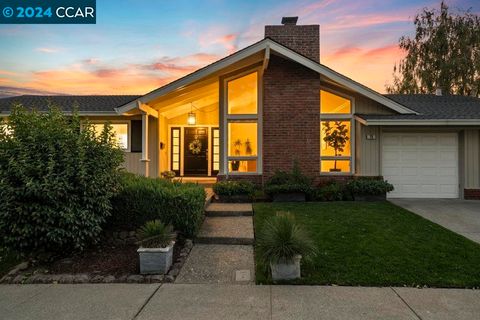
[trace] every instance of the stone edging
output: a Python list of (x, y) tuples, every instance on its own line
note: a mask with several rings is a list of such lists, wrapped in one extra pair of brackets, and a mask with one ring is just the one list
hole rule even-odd
[(193, 246), (192, 240), (187, 239), (184, 246), (181, 250), (179, 256), (166, 275), (152, 275), (130, 274), (120, 276), (91, 274), (55, 274), (35, 273), (31, 274), (23, 271), (29, 266), (24, 263), (20, 264), (13, 269), (5, 276), (0, 281), (1, 284), (51, 284), (49, 283), (70, 284), (99, 283), (169, 283), (175, 280), (184, 264)]

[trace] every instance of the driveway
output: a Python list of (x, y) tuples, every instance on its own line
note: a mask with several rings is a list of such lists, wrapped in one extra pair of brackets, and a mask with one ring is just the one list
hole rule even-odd
[(419, 215), (468, 238), (480, 244), (480, 201), (474, 200), (444, 199), (390, 199), (391, 202)]

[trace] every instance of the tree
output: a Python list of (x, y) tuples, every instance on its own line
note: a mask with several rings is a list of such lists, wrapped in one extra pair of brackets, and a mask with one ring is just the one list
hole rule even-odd
[[(323, 139), (326, 144), (330, 147), (334, 149), (334, 153), (335, 157), (341, 156), (340, 152), (343, 152), (346, 145), (349, 139), (349, 131), (346, 124), (341, 121), (334, 121), (333, 127), (328, 120), (323, 123), (323, 129), (325, 135)], [(334, 163), (334, 171), (338, 170), (337, 169), (337, 161), (335, 158)]]
[(118, 171), (123, 158), (123, 153), (117, 145), (111, 126), (106, 126), (101, 134), (97, 136), (92, 125), (87, 123), (82, 123), (82, 128), (78, 115), (67, 117), (54, 107), (48, 113), (30, 112), (21, 107), (15, 107), (5, 126), (0, 126), (0, 246), (25, 254), (36, 253), (40, 251), (53, 252), (62, 252), (72, 250), (81, 250), (98, 239), (102, 225), (111, 211), (111, 198), (118, 190)]
[(399, 47), (406, 52), (406, 56), (399, 64), (394, 66), (393, 77), (393, 84), (386, 86), (387, 92), (391, 93), (414, 94), (434, 93), (436, 89), (441, 89), (444, 94), (453, 94), (478, 96), (480, 91), (480, 17), (472, 13), (470, 9), (465, 11), (459, 9), (457, 13), (451, 13), (445, 3), (441, 1), (440, 10), (424, 8), (414, 19), (415, 31), (415, 36), (411, 38), (407, 36), (400, 37)]

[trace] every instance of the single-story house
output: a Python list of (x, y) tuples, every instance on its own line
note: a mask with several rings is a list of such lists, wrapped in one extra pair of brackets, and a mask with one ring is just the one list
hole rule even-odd
[(27, 107), (45, 109), (47, 99), (68, 113), (76, 103), (82, 115), (99, 124), (110, 121), (113, 125), (120, 143), (125, 150), (125, 166), (129, 171), (157, 178), (161, 172), (170, 170), (182, 177), (215, 177), (219, 179), (247, 179), (261, 184), (278, 170), (290, 170), (297, 159), (304, 174), (313, 177), (316, 182), (364, 176), (373, 177), (382, 176), (396, 187), (389, 197), (456, 198), (480, 199), (480, 98), (435, 94), (423, 95), (387, 95), (381, 94), (333, 70), (320, 63), (319, 25), (296, 25), (296, 19), (286, 18), (281, 25), (266, 26), (264, 39), (192, 73), (142, 96), (20, 96), (0, 100), (0, 116), (8, 116), (13, 103), (18, 102)]

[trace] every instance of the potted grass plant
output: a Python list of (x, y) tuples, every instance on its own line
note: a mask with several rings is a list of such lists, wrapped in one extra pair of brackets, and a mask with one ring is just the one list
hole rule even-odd
[(166, 274), (170, 268), (172, 263), (175, 234), (171, 225), (166, 225), (159, 220), (152, 220), (154, 221), (149, 221), (141, 228), (137, 232), (139, 238), (141, 239), (138, 243), (140, 247), (137, 251), (139, 253), (140, 267), (140, 274)]
[(270, 267), (272, 280), (276, 281), (281, 280), (293, 280), (301, 277), (301, 270), (300, 268), (302, 259), (311, 259), (316, 253), (316, 248), (315, 244), (301, 225), (296, 222), (291, 214), (287, 212), (278, 212), (276, 215), (267, 219), (258, 237), (257, 243), (260, 256), (265, 264)]

